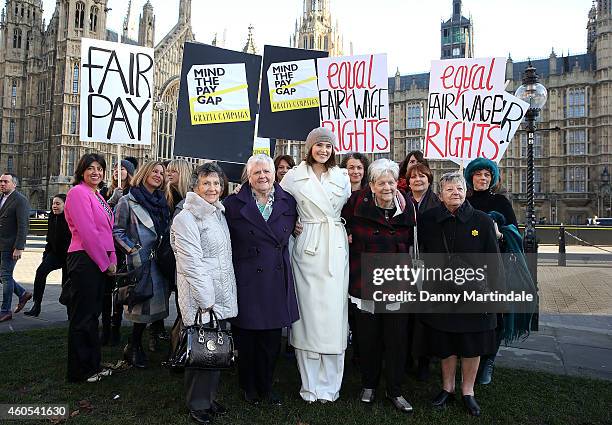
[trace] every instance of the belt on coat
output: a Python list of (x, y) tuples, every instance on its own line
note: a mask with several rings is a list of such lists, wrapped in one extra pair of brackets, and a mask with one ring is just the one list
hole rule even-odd
[(333, 276), (332, 268), (333, 264), (333, 255), (334, 250), (333, 247), (334, 239), (331, 234), (331, 226), (339, 226), (343, 228), (346, 222), (342, 217), (337, 218), (331, 217), (323, 217), (319, 219), (306, 219), (300, 218), (300, 222), (303, 224), (313, 224), (317, 226), (310, 234), (308, 239), (305, 244), (304, 253), (311, 255), (316, 255), (320, 238), (314, 235), (320, 235), (320, 229), (321, 225), (328, 225), (330, 232), (328, 232), (328, 272)]

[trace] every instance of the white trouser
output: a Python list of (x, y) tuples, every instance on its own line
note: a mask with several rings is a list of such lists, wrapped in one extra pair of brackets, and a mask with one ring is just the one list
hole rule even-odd
[(306, 401), (312, 402), (318, 400), (334, 401), (338, 399), (343, 376), (345, 353), (337, 355), (316, 353), (295, 348), (295, 353), (301, 377), (302, 385), (300, 391), (300, 396)]

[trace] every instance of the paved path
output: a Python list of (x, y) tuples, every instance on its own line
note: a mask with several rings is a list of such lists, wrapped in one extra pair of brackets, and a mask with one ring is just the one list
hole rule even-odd
[[(589, 265), (562, 267), (544, 264), (539, 266), (540, 294), (541, 299), (540, 331), (532, 333), (527, 340), (501, 349), (498, 364), (508, 367), (545, 371), (557, 374), (599, 378), (612, 381), (612, 268), (607, 265)], [(0, 333), (16, 332), (36, 328), (67, 326), (65, 308), (57, 302), (60, 291), (61, 273), (57, 271), (49, 276), (41, 313), (37, 319), (18, 314), (10, 322), (0, 323)], [(27, 251), (16, 266), (15, 278), (31, 291), (35, 271), (41, 259), (44, 242), (39, 239), (29, 239)], [(171, 300), (171, 314), (166, 323), (172, 323), (176, 315), (173, 300)], [(13, 306), (18, 301), (14, 297)], [(29, 310), (30, 303), (24, 311)]]

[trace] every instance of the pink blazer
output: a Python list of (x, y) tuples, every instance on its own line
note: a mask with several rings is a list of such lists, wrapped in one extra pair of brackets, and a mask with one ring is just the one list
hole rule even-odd
[(65, 217), (71, 232), (72, 237), (68, 252), (80, 251), (84, 250), (103, 272), (107, 270), (110, 265), (117, 263), (112, 233), (114, 218), (112, 214), (112, 209), (108, 207), (111, 212), (110, 217), (97, 198), (108, 206), (99, 194), (94, 194), (86, 184), (82, 182), (68, 191), (65, 207)]

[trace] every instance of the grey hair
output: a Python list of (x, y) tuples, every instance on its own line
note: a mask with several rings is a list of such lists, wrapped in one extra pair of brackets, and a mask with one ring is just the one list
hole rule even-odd
[(399, 166), (395, 162), (385, 158), (374, 161), (369, 167), (368, 170), (369, 181), (374, 182), (385, 174), (390, 174), (397, 181), (399, 177)]
[(246, 167), (246, 175), (247, 181), (250, 174), (251, 170), (254, 165), (258, 163), (264, 163), (269, 166), (273, 176), (275, 176), (275, 169), (274, 162), (272, 158), (265, 154), (257, 154), (252, 156), (247, 160)]
[(19, 179), (16, 174), (9, 172), (7, 172), (2, 174), (7, 175), (11, 177), (13, 183), (16, 187), (19, 186)]
[(441, 193), (445, 184), (448, 183), (459, 183), (463, 188), (465, 192), (467, 189), (466, 181), (462, 173), (456, 171), (454, 172), (449, 172), (442, 175), (439, 181), (439, 192)]
[(224, 190), (225, 182), (225, 174), (222, 169), (217, 163), (213, 162), (207, 162), (197, 167), (192, 175), (190, 191), (194, 191), (198, 184), (201, 178), (204, 178), (211, 174), (216, 174), (219, 178), (221, 190), (222, 191)]

